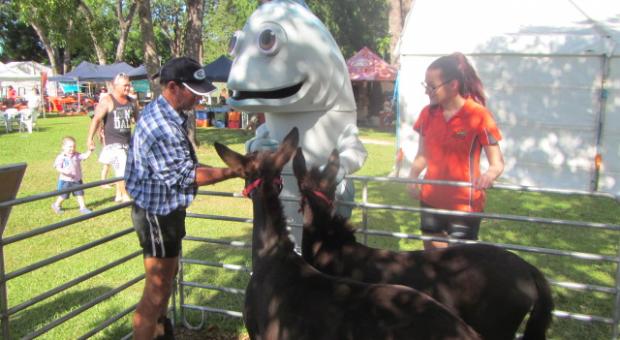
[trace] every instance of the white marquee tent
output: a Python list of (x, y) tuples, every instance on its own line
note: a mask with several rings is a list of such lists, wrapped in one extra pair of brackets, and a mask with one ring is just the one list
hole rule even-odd
[(41, 83), (41, 75), (44, 71), (49, 76), (53, 75), (51, 68), (47, 66), (31, 61), (26, 61), (24, 62), (11, 62), (0, 65), (0, 86), (3, 94), (9, 85), (11, 85), (18, 91), (18, 95), (23, 95), (30, 92), (33, 87), (40, 87)]
[[(418, 138), (412, 127), (422, 107), (429, 102), (421, 86), (427, 66), (439, 56), (461, 51), (472, 61), (483, 81), (488, 97), (487, 105), (495, 115), (504, 137), (501, 144), (507, 166), (501, 180), (509, 183), (542, 187), (602, 191), (620, 195), (620, 0), (474, 0), (464, 1), (442, 0), (416, 0), (408, 16), (397, 53), (400, 59), (399, 84), (399, 106), (401, 121), (399, 132), (399, 145), (406, 155), (405, 171), (417, 150)], [(597, 154), (601, 159), (599, 171), (596, 165)]]

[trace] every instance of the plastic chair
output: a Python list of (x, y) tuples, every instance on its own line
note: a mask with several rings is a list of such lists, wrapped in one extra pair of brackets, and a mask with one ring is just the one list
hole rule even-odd
[(15, 108), (8, 108), (5, 110), (4, 117), (6, 123), (5, 127), (7, 132), (11, 132), (13, 127), (15, 127), (19, 128), (20, 126), (20, 115), (19, 111)]
[(24, 109), (20, 110), (20, 117), (19, 132), (23, 132), (25, 128), (30, 133), (32, 133), (32, 130), (35, 129), (38, 131), (38, 128), (36, 124), (36, 118), (37, 114), (31, 109)]
[(8, 133), (9, 131), (9, 124), (7, 116), (5, 112), (1, 111), (0, 112), (0, 125), (4, 126), (5, 132)]

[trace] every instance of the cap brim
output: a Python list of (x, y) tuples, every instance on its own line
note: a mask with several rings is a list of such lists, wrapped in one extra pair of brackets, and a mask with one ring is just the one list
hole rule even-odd
[(182, 84), (188, 89), (192, 92), (197, 95), (204, 96), (208, 95), (211, 92), (217, 88), (209, 82), (205, 81), (201, 83), (189, 83), (183, 82)]

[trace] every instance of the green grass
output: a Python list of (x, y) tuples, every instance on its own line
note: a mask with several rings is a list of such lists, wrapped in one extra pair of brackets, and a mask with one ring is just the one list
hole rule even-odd
[[(18, 197), (22, 197), (55, 190), (57, 175), (51, 164), (60, 150), (60, 139), (66, 135), (75, 136), (79, 150), (84, 150), (89, 118), (84, 116), (39, 119), (40, 131), (30, 134), (22, 133), (0, 134), (0, 164), (26, 162), (28, 166)], [(485, 220), (481, 228), (481, 239), (485, 241), (551, 248), (618, 256), (619, 233), (576, 227), (540, 225), (498, 220)], [(620, 224), (620, 216), (617, 203), (609, 199), (490, 190), (486, 212)], [(121, 238), (8, 281), (8, 303), (11, 308), (61, 284), (138, 250), (137, 237), (131, 232)], [(5, 268), (10, 272), (108, 235), (131, 227), (128, 208), (82, 222), (6, 246), (5, 251)], [(142, 262), (139, 256), (130, 261), (37, 304), (11, 317), (11, 338), (19, 338), (76, 309), (89, 300), (142, 274)], [(596, 262), (520, 252), (519, 254), (539, 267), (550, 279), (610, 286), (615, 284), (616, 266), (607, 262)], [(111, 299), (101, 303), (43, 335), (42, 339), (68, 339), (78, 337), (116, 313), (136, 303), (142, 292), (141, 281)], [(79, 215), (76, 202), (72, 197), (65, 202), (66, 212), (61, 216), (55, 215), (49, 207), (55, 198), (51, 198), (14, 207), (4, 234), (4, 238)], [(577, 313), (612, 317), (614, 297), (610, 295), (553, 288), (557, 309)], [(229, 240), (251, 241), (251, 225), (244, 223), (189, 218), (187, 222), (188, 235)], [(185, 241), (184, 257), (224, 263), (250, 266), (249, 250), (191, 241)], [(226, 144), (239, 151), (243, 151), (243, 143), (252, 136), (240, 130), (214, 129), (200, 129), (198, 135), (202, 145), (197, 151), (200, 161), (212, 165), (223, 166), (212, 146), (214, 140)], [(244, 289), (249, 275), (245, 273), (192, 264), (184, 267), (184, 280)], [(200, 196), (190, 208), (190, 212), (214, 215), (251, 217), (252, 209), (248, 199)], [(611, 327), (600, 323), (589, 324), (573, 321), (555, 320), (549, 335), (555, 339), (611, 339)], [(419, 234), (417, 213), (372, 210), (369, 214), (369, 228)], [(206, 305), (223, 309), (241, 310), (243, 298), (225, 293), (186, 287), (184, 297), (188, 304)], [(366, 144), (370, 156), (358, 175), (387, 176), (393, 168), (394, 145)], [(369, 183), (369, 202), (386, 204), (415, 205), (408, 196), (402, 183)], [(201, 337), (226, 334), (231, 338), (239, 338), (245, 333), (240, 319), (208, 314)], [(86, 191), (86, 203), (93, 211), (113, 206), (114, 189), (93, 188)], [(369, 244), (376, 247), (405, 250), (421, 249), (420, 241), (369, 236)], [(116, 339), (131, 331), (129, 315), (96, 336), (100, 339)], [(98, 181), (101, 167), (95, 154), (83, 163), (84, 181)], [(201, 189), (205, 190), (239, 192), (242, 188), (241, 180), (235, 179)], [(394, 133), (361, 129), (363, 139), (394, 142)], [(194, 325), (200, 321), (200, 312), (190, 311), (187, 316)], [(361, 225), (361, 213), (356, 211), (352, 219), (354, 224)]]

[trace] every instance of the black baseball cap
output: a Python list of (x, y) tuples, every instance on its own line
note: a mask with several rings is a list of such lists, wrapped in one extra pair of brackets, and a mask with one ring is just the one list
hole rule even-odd
[(207, 79), (204, 68), (194, 59), (187, 57), (178, 57), (170, 60), (163, 65), (159, 73), (154, 76), (160, 78), (160, 84), (165, 84), (171, 81), (179, 82), (182, 84), (195, 94), (205, 96), (210, 92), (214, 90), (215, 86)]

